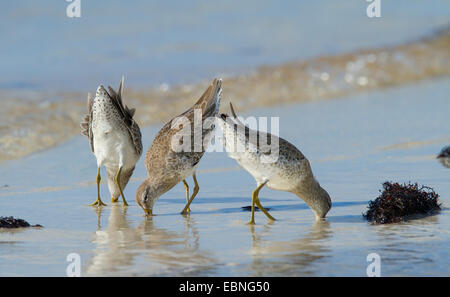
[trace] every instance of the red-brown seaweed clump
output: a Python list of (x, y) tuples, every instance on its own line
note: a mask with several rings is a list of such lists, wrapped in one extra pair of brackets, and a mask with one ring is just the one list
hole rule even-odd
[(380, 196), (374, 200), (369, 202), (368, 210), (363, 216), (370, 222), (377, 224), (383, 224), (400, 222), (406, 220), (409, 216), (420, 215), (427, 215), (432, 213), (441, 209), (441, 205), (438, 201), (439, 195), (435, 193), (432, 188), (425, 186), (419, 187), (417, 183), (413, 184), (402, 184), (389, 182), (385, 182), (383, 185), (383, 190)]

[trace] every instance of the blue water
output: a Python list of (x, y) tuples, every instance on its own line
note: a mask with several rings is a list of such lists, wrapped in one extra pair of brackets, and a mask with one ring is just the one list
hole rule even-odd
[(143, 87), (163, 83), (189, 82), (223, 73), (227, 74), (246, 71), (262, 64), (275, 64), (295, 59), (307, 59), (314, 56), (342, 53), (361, 48), (381, 47), (430, 35), (435, 29), (450, 23), (450, 2), (445, 0), (410, 1), (406, 0), (381, 0), (381, 18), (367, 18), (366, 13), (367, 2), (363, 0), (283, 1), (202, 1), (198, 0), (168, 1), (151, 1), (145, 0), (129, 1), (81, 0), (81, 18), (67, 18), (65, 9), (69, 3), (63, 0), (53, 1), (2, 1), (0, 12), (0, 88), (25, 89), (59, 89), (66, 90), (93, 89), (101, 82), (115, 82), (123, 74), (127, 75), (127, 85)]
[[(448, 78), (335, 99), (254, 110), (244, 115), (280, 116), (280, 135), (297, 146), (310, 161), (315, 176), (332, 197), (333, 205), (325, 222), (315, 223), (313, 213), (303, 201), (291, 194), (263, 188), (260, 194), (261, 202), (277, 220), (270, 224), (262, 213), (256, 212), (256, 226), (245, 225), (251, 215), (241, 207), (250, 205), (252, 191), (256, 186), (255, 180), (224, 153), (206, 153), (199, 164), (198, 177), (200, 192), (191, 206), (192, 212), (188, 218), (179, 214), (185, 204), (184, 187), (180, 184), (159, 198), (154, 207), (155, 218), (146, 219), (134, 199), (137, 188), (146, 174), (142, 157), (138, 163), (132, 179), (124, 191), (130, 206), (124, 210), (121, 204), (111, 205), (106, 183), (101, 185), (102, 199), (109, 205), (100, 212), (88, 206), (96, 197), (96, 161), (90, 150), (87, 137), (79, 136), (58, 147), (0, 165), (0, 215), (11, 215), (45, 227), (41, 229), (23, 229), (15, 231), (0, 231), (0, 276), (66, 276), (67, 254), (78, 253), (81, 257), (82, 275), (149, 276), (366, 276), (367, 255), (375, 252), (381, 256), (381, 276), (449, 276), (450, 198), (449, 169), (441, 165), (435, 157), (442, 147), (450, 143), (450, 128), (445, 124), (448, 119), (450, 83)], [(377, 226), (368, 224), (360, 215), (367, 209), (368, 201), (377, 198), (382, 183), (387, 180), (406, 182), (410, 181), (434, 187), (445, 209), (438, 215), (403, 223)], [(148, 147), (161, 126), (142, 128), (144, 150)], [(406, 142), (418, 142), (414, 147), (389, 147)]]

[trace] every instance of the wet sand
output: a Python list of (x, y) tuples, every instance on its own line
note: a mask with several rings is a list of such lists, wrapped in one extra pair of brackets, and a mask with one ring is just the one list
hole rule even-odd
[[(179, 185), (159, 199), (154, 208), (155, 217), (147, 220), (133, 198), (140, 181), (146, 176), (142, 158), (138, 164), (133, 178), (124, 192), (130, 204), (126, 210), (120, 204), (108, 206), (99, 211), (86, 205), (95, 199), (96, 189), (94, 185), (96, 164), (86, 138), (80, 136), (50, 150), (35, 153), (21, 159), (4, 162), (0, 167), (0, 207), (2, 214), (26, 219), (31, 224), (42, 224), (44, 229), (24, 229), (13, 231), (0, 231), (0, 276), (65, 276), (67, 264), (66, 258), (69, 253), (77, 253), (81, 255), (82, 275), (219, 276), (366, 276), (367, 254), (374, 252), (381, 256), (381, 276), (449, 276), (450, 212), (450, 197), (449, 170), (434, 158), (441, 148), (450, 142), (448, 120), (450, 79), (442, 78), (415, 84), (346, 96), (339, 99), (300, 103), (251, 110), (247, 115), (280, 117), (280, 135), (298, 146), (310, 160), (317, 179), (332, 197), (333, 206), (325, 222), (314, 223), (314, 215), (303, 201), (291, 194), (264, 189), (260, 193), (261, 201), (278, 221), (269, 224), (261, 212), (256, 213), (256, 226), (245, 225), (251, 214), (241, 208), (250, 205), (250, 195), (255, 186), (253, 178), (223, 153), (208, 153), (200, 162), (198, 176), (200, 191), (192, 206), (192, 214), (186, 218), (179, 214), (185, 203), (184, 186)], [(441, 197), (444, 208), (439, 215), (399, 224), (372, 227), (361, 216), (370, 200), (376, 198), (382, 183), (387, 180), (416, 182), (432, 187)], [(156, 125), (143, 129), (143, 142), (146, 150), (161, 125)], [(101, 191), (104, 201), (109, 202), (107, 186), (102, 184)], [(227, 110), (228, 97), (222, 106)]]

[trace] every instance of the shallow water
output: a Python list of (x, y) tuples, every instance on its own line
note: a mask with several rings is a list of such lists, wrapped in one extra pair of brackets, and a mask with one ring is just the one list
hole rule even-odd
[[(312, 1), (241, 1), (212, 2), (201, 0), (179, 0), (173, 3), (141, 0), (130, 3), (122, 1), (81, 1), (82, 17), (76, 20), (65, 17), (67, 2), (24, 0), (4, 3), (0, 12), (0, 37), (5, 41), (0, 51), (0, 161), (13, 159), (60, 144), (79, 133), (79, 123), (86, 112), (86, 93), (95, 91), (99, 83), (117, 86), (121, 76), (125, 74), (125, 102), (137, 108), (136, 117), (139, 124), (144, 125), (159, 123), (175, 115), (174, 110), (184, 110), (199, 96), (213, 77), (224, 76), (224, 96), (233, 99), (241, 111), (256, 107), (342, 96), (358, 91), (402, 84), (450, 74), (450, 2), (444, 0), (414, 1), (402, 0), (383, 2), (381, 19), (371, 19), (366, 16), (367, 2), (362, 0), (348, 0), (343, 4), (332, 0)], [(442, 35), (433, 35), (440, 30), (444, 30)]]
[[(286, 276), (366, 276), (367, 254), (374, 252), (381, 256), (381, 276), (412, 276), (449, 276), (450, 212), (450, 197), (449, 170), (434, 158), (442, 147), (450, 143), (450, 128), (445, 124), (448, 120), (450, 80), (446, 78), (412, 85), (364, 93), (335, 100), (326, 100), (255, 110), (248, 114), (259, 116), (280, 116), (280, 135), (298, 146), (311, 162), (315, 176), (332, 197), (333, 207), (324, 222), (314, 223), (313, 215), (304, 202), (291, 194), (264, 189), (260, 193), (261, 202), (278, 221), (268, 223), (263, 213), (257, 212), (255, 227), (245, 225), (251, 215), (241, 207), (250, 205), (250, 195), (256, 184), (251, 176), (223, 153), (208, 153), (199, 165), (198, 176), (200, 191), (192, 206), (192, 214), (186, 218), (179, 214), (185, 203), (184, 186), (179, 185), (161, 197), (155, 205), (155, 217), (147, 220), (134, 200), (134, 194), (145, 173), (142, 159), (138, 164), (133, 178), (124, 191), (130, 205), (126, 210), (119, 204), (106, 207), (100, 212), (86, 205), (95, 199), (96, 191), (95, 185), (96, 163), (85, 137), (77, 137), (56, 148), (2, 164), (0, 168), (0, 207), (2, 214), (23, 218), (33, 224), (42, 224), (44, 228), (0, 232), (0, 275), (66, 275), (66, 256), (70, 253), (80, 253), (82, 264), (82, 275), (129, 275)], [(382, 183), (387, 180), (404, 182), (411, 181), (430, 186), (440, 195), (445, 209), (437, 215), (400, 224), (373, 226), (364, 221), (361, 215), (369, 201), (377, 197)], [(159, 126), (143, 129), (144, 147), (148, 147)], [(102, 184), (101, 192), (105, 202), (109, 202), (107, 184)]]
[[(361, 50), (336, 56), (324, 56), (302, 61), (295, 61), (281, 65), (261, 67), (244, 75), (224, 77), (224, 98), (232, 98), (239, 110), (246, 110), (257, 107), (277, 105), (281, 103), (309, 101), (348, 95), (357, 92), (416, 82), (450, 74), (450, 29), (446, 29), (435, 35), (406, 44), (378, 49)], [(85, 94), (70, 92), (43, 92), (26, 90), (14, 91), (0, 91), (0, 97), (3, 101), (3, 107), (0, 111), (0, 162), (16, 158), (57, 145), (80, 132), (79, 123), (87, 111)], [(177, 115), (177, 110), (185, 110), (199, 97), (210, 82), (205, 82), (173, 86), (163, 85), (145, 90), (125, 89), (124, 102), (132, 107), (137, 107), (136, 120), (141, 126), (162, 122)]]
[(332, 0), (308, 1), (285, 0), (281, 5), (279, 1), (263, 0), (214, 2), (201, 0), (179, 0), (169, 3), (159, 1), (137, 0), (131, 3), (122, 1), (81, 1), (82, 18), (67, 18), (66, 13), (67, 2), (22, 0), (3, 3), (0, 13), (0, 35), (4, 41), (0, 50), (2, 70), (0, 74), (0, 88), (85, 91), (96, 88), (99, 83), (116, 82), (124, 73), (132, 86), (145, 86), (163, 83), (190, 83), (219, 73), (240, 72), (265, 64), (275, 64), (300, 59), (305, 60), (316, 56), (340, 54), (363, 48), (385, 47), (420, 38), (449, 23), (450, 3), (445, 0), (413, 1), (404, 0), (384, 1), (381, 19), (371, 19), (366, 16), (367, 1), (349, 0), (342, 4)]

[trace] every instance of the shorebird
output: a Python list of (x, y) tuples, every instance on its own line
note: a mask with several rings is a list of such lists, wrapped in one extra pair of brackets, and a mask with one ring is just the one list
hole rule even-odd
[[(305, 201), (312, 210), (315, 215), (316, 219), (324, 218), (331, 207), (331, 200), (329, 194), (322, 188), (313, 175), (309, 161), (295, 146), (282, 138), (276, 136), (269, 133), (253, 130), (244, 124), (238, 118), (231, 103), (230, 104), (232, 118), (226, 114), (222, 114), (218, 117), (218, 124), (221, 128), (223, 133), (224, 145), (229, 156), (234, 159), (256, 179), (257, 186), (252, 194), (251, 217), (249, 224), (255, 224), (254, 214), (255, 204), (266, 215), (269, 220), (275, 220), (262, 206), (258, 196), (262, 187), (266, 186), (271, 189), (285, 191), (295, 194)], [(272, 143), (277, 144), (272, 147)], [(257, 137), (250, 137), (254, 135)]]
[[(153, 207), (158, 198), (171, 189), (180, 182), (183, 182), (186, 193), (186, 205), (181, 213), (184, 214), (190, 212), (190, 205), (199, 191), (199, 186), (196, 177), (196, 169), (198, 164), (211, 140), (214, 128), (215, 117), (218, 113), (222, 90), (221, 86), (222, 80), (216, 78), (195, 104), (189, 109), (180, 115), (172, 119), (166, 124), (163, 127), (155, 137), (145, 157), (145, 164), (148, 176), (139, 187), (136, 194), (136, 201), (144, 210), (147, 215), (153, 215)], [(185, 144), (189, 144), (186, 150), (180, 151), (173, 149), (173, 142), (185, 127), (189, 127), (187, 143)], [(192, 175), (195, 187), (190, 198), (189, 196), (189, 187), (185, 179)], [(196, 137), (196, 132), (192, 133), (192, 128), (200, 123), (200, 137)], [(184, 125), (180, 125), (180, 120), (184, 120)], [(206, 121), (210, 121), (210, 125), (206, 125)], [(184, 139), (180, 140), (180, 144), (183, 144)]]
[(96, 95), (94, 99), (88, 93), (88, 113), (81, 125), (83, 134), (88, 136), (91, 149), (97, 160), (97, 200), (90, 206), (102, 206), (106, 205), (101, 201), (99, 185), (101, 180), (100, 169), (102, 166), (106, 166), (108, 186), (113, 202), (117, 202), (120, 195), (124, 205), (128, 205), (124, 196), (123, 191), (129, 180), (142, 153), (142, 145), (140, 128), (133, 118), (136, 109), (130, 109), (122, 103), (123, 83), (124, 79), (123, 76), (116, 93), (113, 88), (108, 87), (109, 92), (101, 85), (97, 88)]

